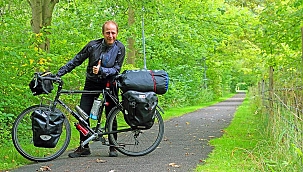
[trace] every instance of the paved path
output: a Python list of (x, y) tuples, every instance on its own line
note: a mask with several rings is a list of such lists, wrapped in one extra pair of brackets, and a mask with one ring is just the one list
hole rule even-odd
[[(89, 157), (74, 158), (72, 159), (67, 157), (67, 151), (57, 159), (49, 162), (40, 163), (36, 163), (22, 167), (18, 169), (14, 170), (14, 172), (33, 172), (38, 171), (43, 166), (49, 166), (52, 172), (78, 172), (89, 171), (112, 172), (165, 172), (163, 171), (184, 172), (193, 171), (197, 165), (205, 160), (213, 148), (207, 144), (210, 139), (219, 137), (223, 134), (221, 130), (225, 128), (230, 124), (237, 107), (243, 102), (245, 95), (240, 93), (223, 102), (196, 111), (177, 118), (172, 119), (165, 122), (165, 131), (164, 138), (157, 149), (151, 153), (147, 155), (139, 157), (131, 157), (120, 154), (118, 157), (108, 157), (108, 148), (96, 142), (91, 144), (92, 153)], [(97, 162), (97, 159), (105, 160), (104, 163)]]

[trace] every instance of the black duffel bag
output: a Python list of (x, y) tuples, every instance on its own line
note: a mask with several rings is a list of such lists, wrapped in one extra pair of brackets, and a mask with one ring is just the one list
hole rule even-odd
[(39, 147), (50, 148), (54, 148), (56, 145), (61, 135), (62, 131), (63, 123), (64, 123), (65, 117), (61, 111), (57, 109), (54, 110), (56, 111), (51, 111), (51, 110), (45, 107), (41, 107), (33, 112), (31, 116), (32, 125), (33, 137), (34, 146)]
[(120, 76), (118, 84), (122, 91), (125, 92), (129, 90), (133, 90), (143, 92), (149, 92), (151, 91), (156, 93), (157, 94), (164, 94), (166, 93), (168, 89), (169, 79), (168, 74), (163, 70), (125, 70)]
[(122, 94), (122, 104), (125, 110), (124, 113), (124, 117), (127, 124), (136, 129), (148, 129), (152, 127), (154, 123), (155, 118), (156, 108), (158, 101), (158, 99), (156, 93), (152, 92), (142, 92), (134, 91), (130, 90)]

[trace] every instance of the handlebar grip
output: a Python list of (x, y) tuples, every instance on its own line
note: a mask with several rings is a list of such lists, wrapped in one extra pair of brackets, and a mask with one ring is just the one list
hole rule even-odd
[(63, 85), (63, 82), (60, 77), (57, 76), (52, 74), (51, 72), (47, 72), (42, 74), (40, 73), (35, 73), (36, 78), (42, 82), (41, 86), (42, 86), (43, 91), (48, 94), (50, 93), (45, 87), (44, 82), (45, 80), (49, 80), (60, 84), (58, 85), (61, 86)]
[(119, 80), (122, 75), (120, 74), (119, 74), (115, 76), (114, 79), (115, 80)]

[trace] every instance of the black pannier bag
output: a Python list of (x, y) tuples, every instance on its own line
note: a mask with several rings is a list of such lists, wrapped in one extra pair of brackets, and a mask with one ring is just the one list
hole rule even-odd
[(156, 93), (152, 92), (142, 92), (134, 91), (130, 90), (122, 94), (122, 104), (125, 110), (124, 111), (124, 118), (128, 125), (135, 129), (148, 129), (152, 127), (154, 123), (155, 118), (156, 108), (158, 101), (158, 99)]
[[(53, 89), (53, 81), (49, 80), (44, 80), (43, 82), (36, 77), (38, 76), (34, 76), (34, 78), (30, 81), (29, 86), (34, 96), (42, 94), (47, 94), (51, 93), (51, 92)], [(45, 72), (43, 73), (39, 73), (36, 75), (40, 75), (45, 77), (48, 76), (46, 77), (50, 77), (53, 75), (49, 72)], [(44, 90), (43, 88), (44, 85)]]
[(132, 90), (144, 92), (149, 92), (151, 91), (156, 93), (157, 94), (164, 94), (168, 91), (169, 78), (168, 74), (163, 70), (124, 70), (119, 79), (119, 89), (120, 87), (123, 92), (129, 91), (127, 90)]
[(61, 135), (62, 131), (63, 124), (65, 119), (65, 117), (61, 111), (57, 109), (55, 111), (51, 111), (51, 110), (45, 107), (41, 107), (33, 112), (31, 116), (32, 125), (33, 137), (34, 146), (39, 147), (50, 148), (54, 148), (56, 145)]

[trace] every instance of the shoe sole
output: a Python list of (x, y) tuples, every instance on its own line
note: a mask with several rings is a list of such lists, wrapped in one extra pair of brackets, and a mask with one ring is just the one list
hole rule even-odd
[(109, 157), (117, 157), (118, 155), (118, 153), (116, 152), (112, 153), (109, 153)]
[(69, 155), (67, 156), (71, 158), (84, 157), (89, 156), (91, 153), (87, 154), (83, 154), (78, 156), (79, 155), (75, 156), (71, 156)]

